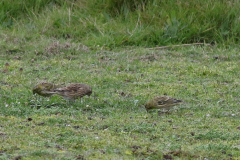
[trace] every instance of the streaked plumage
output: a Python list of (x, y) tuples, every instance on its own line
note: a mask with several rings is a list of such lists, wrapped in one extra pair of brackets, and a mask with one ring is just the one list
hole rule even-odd
[(165, 96), (158, 96), (148, 101), (145, 105), (145, 107), (147, 111), (151, 109), (164, 109), (168, 110), (172, 107), (181, 103), (182, 101), (183, 100), (178, 100), (171, 97)]
[(80, 98), (81, 98), (86, 95), (90, 96), (92, 93), (92, 89), (89, 85), (85, 84), (75, 83), (76, 84), (71, 84), (65, 87), (54, 89), (50, 91), (47, 91), (47, 93), (52, 94), (57, 94), (68, 100), (74, 100)]
[(38, 94), (42, 96), (47, 97), (51, 96), (52, 94), (45, 92), (48, 91), (49, 91), (53, 89), (55, 89), (61, 87), (52, 83), (46, 82), (42, 82), (38, 83), (35, 87), (34, 85), (32, 92), (33, 90), (33, 94), (37, 93)]

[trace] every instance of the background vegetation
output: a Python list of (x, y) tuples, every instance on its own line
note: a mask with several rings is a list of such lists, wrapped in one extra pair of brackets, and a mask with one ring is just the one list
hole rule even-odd
[(36, 1), (30, 0), (25, 1), (3, 0), (0, 4), (1, 9), (0, 18), (0, 24), (3, 29), (9, 28), (21, 33), (26, 34), (68, 39), (83, 43), (93, 48), (99, 45), (109, 48), (131, 45), (148, 47), (150, 46), (186, 43), (203, 42), (214, 44), (219, 43), (226, 45), (233, 44), (238, 44), (240, 31), (239, 18), (240, 14), (239, 9), (240, 2), (229, 0), (224, 1), (212, 0), (193, 1), (171, 0), (99, 0), (95, 1), (91, 0), (40, 0)]
[[(75, 1), (51, 0), (28, 0), (24, 1), (4, 0), (0, 2), (0, 142), (0, 159), (61, 159), (205, 159), (238, 159), (240, 155), (239, 137), (239, 107), (240, 77), (239, 64), (240, 58), (238, 46), (239, 26), (239, 1), (228, 1), (206, 0), (199, 1), (163, 0), (79, 0)], [(47, 98), (32, 94), (32, 87), (41, 81), (46, 81), (59, 84), (84, 83), (91, 85), (94, 92), (92, 97), (79, 100), (74, 103), (70, 103), (58, 96)], [(160, 111), (154, 111), (147, 113), (143, 105), (146, 101), (155, 96), (164, 94), (183, 100), (184, 104), (174, 108), (168, 114), (164, 114)], [(210, 43), (214, 46), (194, 46), (153, 50), (147, 48), (152, 47), (188, 43), (199, 42)]]

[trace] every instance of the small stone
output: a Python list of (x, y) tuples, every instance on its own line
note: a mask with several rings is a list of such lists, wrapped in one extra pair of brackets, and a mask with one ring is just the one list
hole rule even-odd
[(190, 133), (193, 137), (195, 134), (195, 132), (190, 132)]
[(40, 123), (36, 124), (38, 125), (44, 125), (46, 123), (42, 122)]
[(73, 126), (73, 128), (78, 129), (80, 128), (78, 125), (77, 126)]
[(88, 120), (92, 120), (92, 117), (88, 117)]
[(228, 156), (232, 157), (232, 154), (228, 154)]

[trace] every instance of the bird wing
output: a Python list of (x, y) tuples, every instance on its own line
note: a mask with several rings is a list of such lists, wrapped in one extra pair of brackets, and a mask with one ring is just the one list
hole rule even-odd
[(76, 92), (82, 90), (84, 90), (84, 86), (80, 84), (73, 84), (69, 85), (65, 87), (54, 89), (55, 92)]
[(171, 97), (165, 96), (159, 96), (161, 97), (156, 97), (158, 100), (158, 105), (163, 105), (169, 103), (170, 104), (174, 104), (182, 102), (182, 101)]
[(72, 91), (79, 91), (77, 90), (82, 89), (82, 86), (81, 85), (74, 84), (70, 85), (65, 87), (64, 86), (65, 90)]
[(167, 96), (160, 96), (155, 98), (158, 100), (158, 105), (163, 105), (167, 103), (167, 101), (171, 98)]

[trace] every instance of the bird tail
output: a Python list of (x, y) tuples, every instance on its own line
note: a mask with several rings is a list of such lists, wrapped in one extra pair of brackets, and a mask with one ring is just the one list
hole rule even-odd
[(180, 100), (175, 100), (175, 103), (182, 103), (184, 101)]

